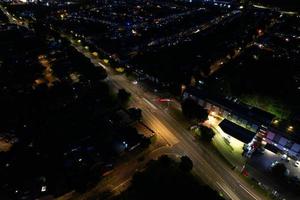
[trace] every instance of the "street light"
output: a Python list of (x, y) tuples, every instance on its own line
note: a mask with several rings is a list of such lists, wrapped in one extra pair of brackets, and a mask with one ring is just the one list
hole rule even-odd
[(46, 186), (42, 186), (41, 191), (42, 192), (46, 192), (47, 188)]
[(273, 122), (274, 125), (278, 125), (279, 121), (278, 119), (275, 119)]
[(181, 87), (181, 93), (183, 93), (186, 88), (186, 85), (182, 84)]
[(289, 126), (287, 130), (290, 132), (292, 132), (294, 128), (292, 127), (294, 126)]

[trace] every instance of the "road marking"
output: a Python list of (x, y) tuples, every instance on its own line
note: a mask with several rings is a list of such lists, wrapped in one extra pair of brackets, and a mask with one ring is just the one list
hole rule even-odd
[(157, 110), (157, 107), (155, 106), (149, 101), (145, 98), (143, 96), (143, 100), (153, 108)]
[(224, 191), (222, 192), (225, 192), (226, 193), (228, 197), (232, 197), (231, 196), (222, 185), (218, 182), (215, 183)]
[(97, 62), (98, 66), (100, 66), (107, 70), (107, 67), (100, 62)]
[(239, 184), (241, 188), (242, 188), (250, 195), (255, 199), (258, 200), (250, 191), (248, 191), (246, 187), (241, 184)]
[(114, 188), (113, 189), (112, 191), (114, 191), (121, 187), (130, 181), (131, 181), (131, 178), (128, 179), (120, 184)]

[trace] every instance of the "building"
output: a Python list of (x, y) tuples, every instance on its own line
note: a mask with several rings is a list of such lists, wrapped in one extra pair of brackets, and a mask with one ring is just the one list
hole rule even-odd
[(300, 141), (297, 133), (289, 131), (284, 131), (277, 128), (271, 127), (269, 127), (266, 134), (264, 141), (266, 145), (265, 148), (275, 153), (280, 152), (289, 156), (296, 160), (300, 160)]
[(223, 97), (210, 94), (205, 91), (193, 87), (189, 87), (184, 92), (182, 98), (183, 101), (189, 98), (197, 102), (197, 104), (208, 110), (212, 113), (222, 117), (224, 120), (219, 125), (226, 133), (246, 144), (246, 149), (250, 155), (256, 148), (265, 148), (275, 153), (280, 152), (289, 156), (297, 160), (300, 159), (300, 134), (295, 131), (292, 126), (287, 127), (285, 130), (273, 125), (277, 121), (275, 115), (249, 105), (242, 103), (238, 99), (230, 97)]

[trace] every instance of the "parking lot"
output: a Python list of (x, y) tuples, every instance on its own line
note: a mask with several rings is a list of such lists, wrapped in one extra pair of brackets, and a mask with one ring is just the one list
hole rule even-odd
[(282, 156), (284, 155), (280, 154), (276, 154), (268, 150), (265, 150), (263, 154), (254, 155), (249, 161), (249, 164), (261, 171), (269, 171), (271, 167), (272, 163), (277, 161), (285, 164), (289, 172), (289, 176), (297, 176), (299, 179), (300, 177), (300, 166), (295, 166), (295, 163), (296, 161), (292, 159), (283, 159)]

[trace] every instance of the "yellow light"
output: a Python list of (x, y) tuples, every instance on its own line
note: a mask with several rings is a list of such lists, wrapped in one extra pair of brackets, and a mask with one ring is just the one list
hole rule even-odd
[(41, 84), (45, 82), (43, 79), (36, 79), (35, 82), (37, 85)]
[(183, 93), (186, 88), (186, 87), (183, 83), (181, 86), (181, 93)]
[(293, 126), (289, 126), (288, 129), (288, 131), (293, 131)]
[(116, 71), (121, 73), (124, 72), (124, 68), (123, 67), (119, 67), (115, 69)]
[(92, 55), (96, 57), (97, 55), (98, 57), (98, 53), (97, 52), (93, 52)]
[(109, 60), (107, 59), (103, 59), (103, 62), (107, 64), (109, 63)]
[(90, 48), (87, 46), (83, 47), (87, 50)]
[(77, 40), (78, 43), (81, 43), (81, 40)]

